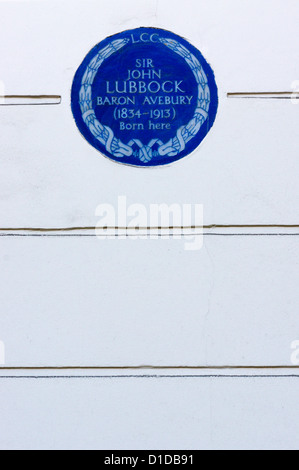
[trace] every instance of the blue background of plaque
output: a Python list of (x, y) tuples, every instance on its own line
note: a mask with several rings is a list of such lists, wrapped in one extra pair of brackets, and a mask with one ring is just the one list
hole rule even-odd
[[(151, 28), (141, 28), (120, 33), (106, 39), (93, 48), (83, 61), (76, 74), (73, 83), (71, 101), (73, 114), (77, 125), (82, 134), (89, 143), (103, 154), (119, 163), (145, 167), (149, 167), (169, 164), (188, 155), (196, 149), (206, 136), (215, 122), (218, 106), (218, 92), (213, 71), (200, 52), (186, 40), (170, 32), (161, 29)], [(92, 134), (83, 120), (79, 101), (79, 95), (82, 84), (82, 80), (88, 66), (97, 53), (117, 39), (131, 38), (132, 33), (136, 39), (143, 33), (159, 34), (164, 38), (173, 39), (188, 49), (199, 61), (207, 77), (211, 96), (211, 100), (208, 117), (195, 137), (186, 144), (186, 148), (176, 156), (159, 156), (156, 151), (154, 156), (149, 162), (141, 162), (137, 155), (125, 156), (120, 158), (107, 151), (105, 146)], [(191, 69), (184, 58), (161, 43), (134, 43), (130, 43), (106, 59), (98, 70), (92, 86), (92, 103), (96, 116), (100, 123), (111, 128), (117, 138), (126, 144), (133, 139), (139, 139), (145, 146), (153, 139), (159, 139), (164, 143), (175, 137), (178, 129), (190, 122), (197, 107), (198, 85)], [(128, 79), (128, 70), (135, 70), (136, 59), (147, 58), (152, 59), (156, 70), (162, 70), (162, 80), (155, 78), (140, 79), (147, 83), (153, 80), (163, 82), (167, 80), (174, 81), (183, 81), (181, 88), (185, 91), (184, 96), (195, 96), (191, 105), (150, 106), (146, 105), (142, 106), (145, 97), (168, 96), (175, 96), (175, 94), (161, 91), (157, 94), (147, 93), (130, 95), (129, 93), (121, 94), (106, 94), (106, 81), (111, 81), (111, 91), (115, 81), (120, 81), (120, 89), (123, 82)], [(132, 120), (115, 120), (114, 115), (115, 106), (97, 106), (97, 96), (105, 97), (118, 96), (135, 96), (136, 102), (136, 107), (129, 104), (123, 107), (130, 109), (141, 110), (141, 113), (147, 113), (151, 110), (160, 109), (175, 108), (176, 115), (174, 120), (158, 119), (151, 119), (148, 113)], [(149, 130), (147, 124), (149, 119), (154, 123), (171, 123), (171, 130)], [(127, 123), (144, 124), (144, 130), (120, 130), (120, 121)]]

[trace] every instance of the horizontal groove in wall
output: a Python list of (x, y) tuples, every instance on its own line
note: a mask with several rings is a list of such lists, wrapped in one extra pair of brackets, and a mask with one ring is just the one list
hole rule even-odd
[(144, 365), (142, 366), (65, 366), (57, 367), (53, 366), (37, 367), (0, 367), (0, 371), (44, 371), (48, 370), (50, 371), (81, 370), (152, 370), (195, 370), (199, 371), (212, 370), (281, 370), (295, 370), (299, 371), (299, 366), (287, 366), (283, 365), (277, 366), (148, 366)]
[(61, 95), (6, 95), (4, 96), (0, 96), (0, 106), (14, 106), (45, 105), (57, 105), (61, 103), (62, 99)]
[[(6, 106), (39, 105), (56, 104), (60, 104), (62, 100), (62, 95), (19, 95), (15, 94), (13, 95), (4, 95), (0, 96), (0, 106)], [(229, 98), (239, 98), (244, 99), (248, 98), (255, 99), (286, 99), (299, 100), (299, 93), (295, 92), (230, 92), (225, 95)]]
[(214, 378), (288, 378), (299, 379), (299, 367), (295, 366), (257, 366), (253, 367), (241, 366), (221, 367), (213, 366), (208, 367), (156, 366), (132, 366), (128, 367), (30, 367), (11, 368), (7, 367), (0, 368), (0, 380), (3, 379), (131, 379), (146, 378), (150, 379), (177, 378), (193, 378), (197, 379)]
[(118, 239), (135, 238), (142, 239), (179, 238), (191, 236), (197, 236), (250, 237), (267, 236), (271, 237), (278, 236), (282, 237), (299, 236), (299, 225), (220, 225), (214, 224), (212, 225), (183, 227), (179, 226), (161, 227), (79, 227), (53, 228), (4, 228), (0, 229), (0, 238), (6, 237), (15, 238), (30, 237), (51, 238), (69, 238), (73, 237), (98, 238)]
[(28, 227), (26, 228), (0, 228), (0, 232), (43, 232), (47, 233), (56, 232), (87, 231), (105, 231), (109, 230), (122, 231), (135, 231), (180, 230), (188, 230), (231, 229), (271, 229), (275, 228), (282, 229), (299, 229), (299, 224), (273, 224), (245, 225), (229, 224), (225, 225), (221, 224), (210, 224), (212, 225), (194, 226), (186, 226), (148, 227), (122, 227), (112, 226), (94, 227), (96, 226), (83, 227), (47, 228)]
[(53, 228), (4, 228), (0, 229), (0, 238), (7, 237), (13, 238), (32, 237), (48, 238), (69, 237), (101, 238), (118, 239), (134, 238), (143, 239), (177, 238), (192, 236), (217, 236), (230, 237), (234, 236), (251, 237), (265, 236), (274, 237), (299, 236), (299, 225), (220, 225), (214, 224), (212, 225), (183, 227), (179, 226), (161, 227), (79, 227)]
[(96, 375), (78, 375), (80, 376), (72, 375), (50, 375), (46, 376), (42, 375), (13, 376), (0, 376), (0, 380), (18, 380), (23, 379), (32, 380), (71, 380), (75, 379), (80, 380), (88, 379), (91, 380), (100, 379), (104, 380), (119, 379), (172, 379), (176, 378), (181, 379), (281, 379), (299, 379), (299, 375), (288, 375), (282, 374), (271, 375), (263, 374), (257, 375), (223, 374), (206, 374), (186, 375), (184, 374), (178, 375), (150, 374), (146, 375), (133, 375), (103, 375), (102, 376)]
[(293, 100), (299, 100), (299, 93), (293, 92), (235, 92), (233, 93), (227, 93), (227, 98), (244, 99), (272, 99)]

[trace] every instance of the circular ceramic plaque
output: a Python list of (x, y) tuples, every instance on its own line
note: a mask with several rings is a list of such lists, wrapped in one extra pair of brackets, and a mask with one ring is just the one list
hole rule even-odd
[(207, 135), (215, 121), (218, 105), (218, 93), (213, 71), (199, 51), (184, 39), (168, 31), (152, 28), (142, 28), (134, 30), (127, 31), (106, 39), (96, 46), (86, 57), (75, 75), (72, 90), (72, 110), (78, 128), (87, 141), (100, 152), (111, 159), (120, 163), (143, 167), (166, 165), (187, 156), (195, 150)]

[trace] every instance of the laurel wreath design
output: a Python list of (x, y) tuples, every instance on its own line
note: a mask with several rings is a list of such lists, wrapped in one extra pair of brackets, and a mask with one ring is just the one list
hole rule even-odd
[(119, 39), (113, 41), (99, 52), (90, 62), (83, 77), (79, 94), (79, 99), (83, 120), (92, 134), (106, 149), (111, 154), (117, 158), (121, 158), (133, 156), (144, 163), (150, 162), (154, 157), (163, 156), (173, 157), (185, 150), (187, 143), (193, 139), (198, 133), (208, 117), (211, 99), (207, 76), (197, 58), (178, 42), (172, 39), (160, 38), (160, 42), (184, 58), (187, 63), (193, 72), (198, 85), (198, 94), (197, 107), (193, 117), (189, 123), (177, 130), (177, 135), (165, 144), (159, 139), (153, 139), (146, 146), (139, 139), (133, 139), (127, 144), (123, 143), (120, 139), (116, 138), (113, 130), (109, 127), (100, 123), (96, 116), (92, 103), (92, 85), (99, 69), (107, 58), (123, 48), (131, 41), (128, 39)]

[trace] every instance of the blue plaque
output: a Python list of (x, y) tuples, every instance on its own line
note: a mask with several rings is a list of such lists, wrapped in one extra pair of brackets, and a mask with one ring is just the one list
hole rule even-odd
[(169, 164), (188, 155), (198, 147), (213, 126), (216, 117), (218, 105), (218, 93), (213, 71), (200, 52), (185, 40), (170, 32), (154, 28), (140, 28), (121, 33), (106, 39), (96, 46), (86, 57), (75, 75), (72, 90), (72, 110), (78, 128), (87, 141), (104, 155), (117, 162), (140, 167), (149, 167)]

